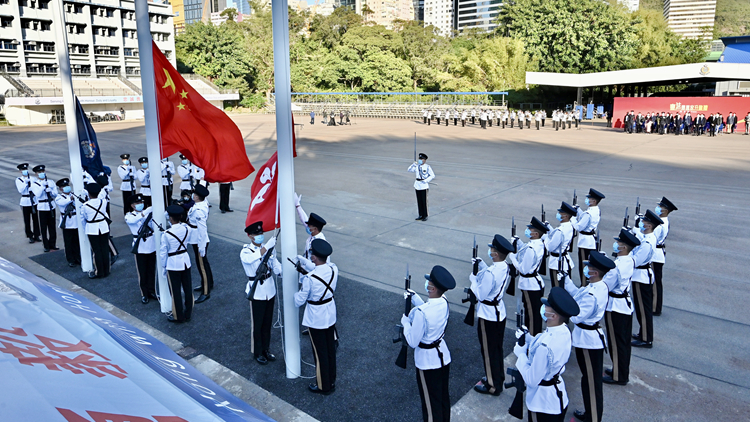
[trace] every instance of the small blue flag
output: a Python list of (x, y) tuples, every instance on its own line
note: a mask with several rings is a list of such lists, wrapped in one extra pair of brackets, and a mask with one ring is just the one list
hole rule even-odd
[(84, 170), (94, 177), (96, 177), (105, 171), (101, 158), (99, 146), (97, 140), (96, 134), (81, 105), (76, 96), (76, 109), (79, 144), (82, 166)]

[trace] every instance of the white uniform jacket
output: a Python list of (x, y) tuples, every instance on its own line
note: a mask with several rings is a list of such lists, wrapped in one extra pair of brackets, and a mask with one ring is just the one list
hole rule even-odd
[(409, 346), (415, 349), (414, 355), (416, 367), (421, 370), (428, 370), (441, 368), (451, 362), (451, 356), (444, 336), (450, 312), (447, 299), (443, 296), (439, 298), (430, 298), (426, 303), (415, 293), (411, 298), (414, 307), (406, 319), (402, 318), (404, 325), (404, 336)]
[(210, 241), (207, 230), (207, 219), (209, 215), (209, 211), (208, 202), (204, 201), (200, 202), (196, 202), (188, 211), (187, 215), (188, 219), (187, 223), (191, 230), (189, 241), (190, 244), (197, 244), (201, 248), (205, 248)]
[[(55, 199), (55, 202), (60, 212), (60, 219), (57, 227), (64, 229), (78, 229), (78, 219), (74, 201), (75, 199), (71, 194), (59, 193)], [(65, 224), (63, 228), (63, 219), (66, 207), (72, 203), (73, 205), (71, 215), (65, 219)]]
[(603, 280), (608, 285), (609, 295), (606, 311), (615, 312), (627, 315), (632, 315), (632, 302), (630, 298), (631, 279), (634, 269), (634, 261), (631, 254), (624, 256), (618, 256), (615, 260), (616, 268), (606, 274)]
[(413, 187), (417, 190), (424, 190), (429, 189), (429, 182), (435, 178), (435, 175), (430, 166), (431, 165), (425, 164), (419, 165), (413, 162), (407, 170), (409, 172), (415, 173), (416, 179)]
[(53, 180), (45, 179), (47, 180), (36, 180), (31, 183), (31, 189), (34, 194), (37, 205), (37, 209), (40, 211), (53, 211), (56, 207), (54, 200), (58, 193), (57, 186)]
[(519, 277), (518, 288), (522, 290), (534, 291), (539, 290), (544, 290), (544, 282), (538, 271), (542, 263), (545, 247), (541, 239), (535, 239), (531, 240), (527, 243), (523, 243), (519, 238), (518, 242), (520, 245), (517, 253), (510, 253), (508, 256), (519, 273)]
[(150, 173), (149, 169), (139, 169), (136, 173), (136, 177), (139, 182), (141, 186), (140, 189), (140, 193), (145, 196), (151, 196), (151, 186)]
[(633, 249), (631, 253), (635, 263), (635, 268), (631, 278), (632, 282), (636, 282), (648, 284), (654, 284), (653, 272), (651, 269), (650, 264), (656, 251), (656, 238), (653, 233), (643, 234), (640, 230), (636, 230), (636, 237), (641, 241), (640, 245)]
[[(117, 171), (119, 176), (122, 180), (120, 187), (120, 191), (135, 191), (136, 183), (136, 172), (134, 166), (130, 165), (123, 165), (118, 166)], [(131, 180), (132, 182), (132, 190), (131, 187)]]
[(295, 306), (300, 307), (307, 303), (303, 317), (302, 325), (314, 329), (326, 329), (332, 326), (336, 323), (336, 307), (334, 297), (338, 276), (338, 270), (335, 264), (331, 263), (316, 266), (312, 271), (301, 277), (301, 288), (294, 296)]
[(568, 252), (569, 246), (572, 240), (574, 231), (572, 223), (569, 221), (567, 222), (562, 222), (558, 227), (542, 236), (546, 248), (549, 252), (548, 269), (557, 271), (560, 269), (559, 264), (561, 255), (565, 257), (562, 261), (562, 270), (568, 272), (575, 266)]
[(31, 186), (31, 180), (29, 176), (20, 176), (15, 179), (15, 183), (18, 191), (21, 195), (20, 206), (24, 207), (28, 207), (37, 204), (35, 199), (32, 205), (31, 192), (30, 188)]
[(669, 232), (669, 224), (668, 217), (662, 217), (663, 224), (658, 225), (653, 232), (656, 239), (656, 247), (652, 261), (658, 263), (665, 263), (665, 257), (666, 253), (665, 248), (665, 242)]
[[(131, 244), (131, 248), (135, 243), (138, 233), (138, 232), (148, 216), (152, 213), (152, 208), (150, 207), (140, 212), (132, 211), (126, 214), (124, 218), (133, 236), (133, 241)], [(147, 237), (142, 238), (139, 244), (137, 252), (139, 254), (149, 254), (155, 252), (155, 241), (154, 236), (156, 232), (154, 221), (152, 219), (149, 223), (149, 227), (151, 228), (151, 234), (147, 235)]]
[(164, 186), (173, 185), (173, 177), (176, 172), (174, 163), (168, 160), (161, 162), (161, 169), (162, 185)]
[(602, 329), (599, 324), (603, 317), (606, 308), (608, 297), (608, 286), (602, 281), (591, 283), (585, 286), (579, 288), (574, 285), (570, 278), (567, 278), (564, 287), (573, 297), (577, 303), (580, 309), (580, 313), (576, 316), (571, 317), (570, 321), (575, 324), (572, 333), (572, 346), (583, 349), (601, 349), (606, 348), (605, 337)]
[[(244, 245), (240, 253), (240, 258), (246, 274), (249, 279), (246, 285), (245, 293), (249, 294), (253, 283), (255, 283), (254, 278), (258, 267), (263, 257), (261, 254), (262, 245), (251, 244)], [(258, 281), (253, 297), (254, 300), (269, 300), (276, 295), (276, 288), (274, 280), (271, 278)], [(275, 256), (271, 256), (268, 261), (268, 265), (275, 274), (282, 275), (282, 266)]]
[(579, 232), (578, 241), (578, 247), (585, 249), (596, 249), (595, 236), (594, 238), (600, 219), (600, 210), (598, 206), (590, 206), (583, 212), (579, 207), (576, 219), (573, 225), (575, 229)]
[(109, 217), (106, 210), (106, 201), (99, 198), (95, 198), (87, 201), (81, 207), (81, 215), (80, 222), (84, 225), (85, 231), (87, 235), (97, 235), (109, 233), (109, 225), (106, 221)]
[(511, 282), (509, 275), (509, 268), (506, 262), (495, 262), (489, 267), (482, 261), (479, 266), (480, 270), (476, 276), (470, 273), (471, 289), (478, 300), (477, 309), (477, 316), (487, 321), (497, 322), (502, 321), (506, 318), (506, 310), (502, 298), (508, 283)]
[(160, 261), (165, 269), (169, 271), (181, 271), (191, 268), (190, 256), (187, 250), (188, 244), (187, 240), (190, 229), (185, 223), (180, 223), (170, 227), (169, 229), (161, 234), (160, 253)]

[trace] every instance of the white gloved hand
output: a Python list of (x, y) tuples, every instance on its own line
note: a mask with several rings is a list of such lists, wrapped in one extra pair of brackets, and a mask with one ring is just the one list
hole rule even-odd
[(199, 247), (199, 253), (201, 257), (205, 257), (206, 252), (206, 248), (204, 247)]
[(294, 196), (294, 203), (296, 207), (300, 207), (301, 195), (297, 195), (295, 191)]
[(474, 272), (470, 272), (469, 279), (471, 283), (475, 283), (476, 281), (476, 276), (472, 273)]
[(519, 357), (526, 354), (526, 351), (528, 347), (528, 343), (525, 343), (524, 346), (520, 346), (516, 343), (513, 350), (515, 355)]
[(269, 250), (275, 246), (276, 244), (276, 237), (271, 237), (265, 244), (263, 247), (267, 250)]
[(412, 325), (408, 316), (402, 314), (401, 321), (401, 325), (405, 327), (408, 326)]
[(297, 258), (298, 262), (302, 268), (309, 272), (310, 271), (312, 271), (315, 267), (315, 265), (308, 259), (307, 259), (300, 255), (298, 255)]
[(516, 339), (520, 339), (522, 336), (526, 334), (526, 333), (523, 329), (519, 328), (518, 327), (515, 331), (515, 335)]

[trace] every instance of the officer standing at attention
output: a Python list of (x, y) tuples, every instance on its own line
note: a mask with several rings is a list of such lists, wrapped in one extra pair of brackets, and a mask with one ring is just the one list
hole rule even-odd
[(129, 198), (136, 193), (135, 169), (130, 162), (130, 154), (121, 154), (122, 164), (117, 169), (118, 174), (122, 181), (120, 188), (122, 195), (123, 211), (126, 216), (130, 210), (128, 204), (130, 203)]
[(581, 286), (585, 286), (587, 282), (583, 274), (583, 262), (587, 260), (591, 251), (596, 249), (595, 235), (600, 219), (600, 210), (598, 206), (601, 200), (605, 198), (603, 194), (595, 189), (591, 188), (585, 199), (585, 203), (587, 206), (586, 212), (577, 207), (577, 214), (576, 221), (573, 222), (573, 228), (579, 232), (577, 245), (578, 245), (579, 276), (581, 281)]
[(253, 296), (248, 298), (251, 310), (251, 345), (250, 350), (257, 362), (262, 365), (266, 365), (270, 361), (276, 361), (276, 356), (270, 352), (271, 330), (273, 323), (273, 315), (276, 292), (276, 286), (272, 276), (272, 272), (280, 276), (282, 272), (282, 266), (274, 255), (267, 260), (267, 273), (257, 274), (259, 265), (267, 252), (276, 245), (276, 238), (272, 237), (262, 246), (264, 239), (262, 221), (258, 221), (246, 227), (245, 230), (252, 243), (245, 244), (240, 253), (240, 258), (248, 279), (245, 289), (245, 293), (248, 297), (254, 284), (255, 290)]
[(172, 203), (173, 187), (173, 176), (175, 173), (175, 167), (173, 162), (167, 157), (162, 159), (160, 164), (161, 168), (161, 173), (162, 185), (164, 193), (165, 208)]
[(492, 263), (489, 267), (480, 258), (476, 258), (479, 264), (479, 271), (476, 276), (470, 273), (471, 289), (478, 302), (477, 307), (478, 325), (477, 330), (485, 372), (485, 377), (474, 386), (474, 390), (483, 394), (500, 395), (503, 388), (504, 377), (503, 352), (503, 344), (506, 321), (506, 311), (502, 298), (508, 283), (512, 281), (509, 275), (509, 268), (505, 260), (508, 254), (514, 250), (510, 242), (497, 233), (489, 246), (488, 255)]
[(661, 218), (663, 223), (657, 226), (654, 230), (654, 234), (656, 238), (656, 247), (652, 263), (654, 275), (654, 285), (653, 316), (660, 316), (662, 311), (663, 297), (663, 288), (662, 279), (666, 253), (665, 242), (669, 232), (669, 221), (668, 216), (672, 211), (676, 211), (677, 207), (664, 196), (654, 209), (655, 214)]
[(631, 352), (632, 314), (633, 310), (630, 298), (631, 280), (634, 268), (634, 262), (630, 252), (641, 243), (635, 236), (624, 227), (618, 236), (614, 238), (613, 251), (616, 256), (615, 263), (616, 269), (607, 273), (603, 280), (609, 288), (608, 299), (605, 315), (605, 322), (608, 339), (609, 354), (612, 360), (612, 369), (606, 369), (602, 382), (609, 384), (627, 385), (629, 378), (629, 371)]
[(29, 243), (40, 242), (40, 231), (37, 211), (36, 208), (36, 201), (31, 190), (31, 179), (29, 175), (29, 163), (23, 163), (16, 166), (22, 175), (16, 178), (15, 182), (18, 191), (21, 196), (20, 204), (24, 221), (25, 231), (26, 236), (29, 240)]
[(173, 307), (172, 312), (167, 317), (169, 322), (181, 323), (190, 321), (194, 304), (194, 300), (191, 290), (191, 263), (187, 248), (187, 240), (191, 231), (186, 223), (181, 223), (183, 208), (177, 205), (171, 205), (166, 209), (171, 227), (161, 234), (160, 253), (160, 260), (163, 266), (162, 271), (166, 274), (169, 284)]
[(37, 179), (31, 183), (31, 189), (37, 202), (37, 208), (40, 228), (44, 251), (45, 252), (52, 250), (60, 250), (56, 246), (56, 223), (54, 198), (57, 196), (57, 188), (54, 181), (47, 179), (44, 165), (36, 165), (33, 169), (37, 176)]
[(654, 212), (648, 209), (638, 224), (639, 229), (635, 234), (641, 243), (632, 253), (635, 266), (633, 277), (632, 275), (634, 299), (636, 306), (636, 317), (640, 326), (639, 334), (633, 336), (631, 344), (634, 347), (653, 348), (653, 291), (654, 277), (651, 265), (656, 248), (656, 238), (653, 232), (655, 228), (663, 222)]
[(78, 218), (76, 214), (75, 199), (71, 193), (72, 189), (68, 178), (64, 178), (57, 181), (58, 194), (55, 198), (55, 202), (60, 212), (60, 221), (59, 226), (62, 230), (63, 236), (65, 255), (69, 267), (74, 267), (80, 264), (81, 257), (80, 246), (78, 235)]
[(209, 243), (209, 237), (207, 231), (207, 221), (209, 214), (209, 209), (207, 201), (205, 199), (209, 194), (208, 188), (200, 184), (195, 186), (193, 197), (195, 203), (190, 209), (187, 214), (187, 224), (191, 230), (188, 243), (192, 245), (193, 252), (201, 279), (201, 286), (194, 289), (194, 291), (200, 291), (201, 295), (195, 300), (195, 303), (201, 303), (210, 298), (210, 293), (213, 288), (214, 281), (210, 265), (207, 259), (207, 250)]
[(192, 163), (182, 154), (180, 154), (181, 162), (180, 166), (177, 167), (177, 171), (181, 179), (180, 190), (183, 191), (185, 190), (192, 191), (195, 185), (199, 183), (205, 175), (205, 171)]
[(571, 322), (575, 324), (572, 334), (572, 342), (579, 367), (582, 373), (581, 386), (584, 405), (584, 410), (576, 410), (573, 415), (580, 420), (587, 422), (598, 422), (602, 420), (603, 406), (602, 380), (603, 364), (603, 357), (606, 347), (605, 337), (600, 322), (604, 316), (608, 298), (608, 288), (606, 284), (601, 282), (605, 274), (616, 267), (613, 261), (600, 252), (595, 250), (590, 253), (588, 262), (584, 268), (584, 275), (590, 280), (585, 286), (579, 288), (574, 285), (570, 277), (565, 277), (564, 284), (565, 289), (573, 296), (580, 309), (579, 315), (571, 318)]
[(563, 201), (560, 208), (557, 210), (556, 219), (560, 222), (559, 226), (542, 237), (546, 248), (549, 252), (548, 265), (550, 278), (550, 282), (552, 287), (562, 286), (558, 278), (560, 271), (569, 275), (574, 265), (568, 253), (573, 238), (574, 230), (571, 221), (571, 217), (575, 215), (576, 211), (574, 207)]
[(569, 318), (579, 315), (579, 307), (570, 294), (561, 287), (553, 287), (548, 297), (542, 299), (542, 317), (546, 322), (547, 329), (535, 337), (526, 334), (524, 346), (515, 345), (514, 352), (517, 358), (516, 366), (527, 386), (525, 402), (528, 410), (528, 421), (547, 422), (564, 422), (569, 402), (564, 382), (561, 376), (570, 357), (571, 345), (571, 334), (566, 325)]
[(141, 167), (136, 173), (136, 177), (140, 184), (140, 192), (143, 196), (144, 202), (146, 208), (150, 208), (152, 206), (150, 173), (148, 161), (148, 157), (142, 157), (138, 159), (138, 161)]
[(541, 315), (539, 311), (541, 307), (541, 299), (543, 295), (545, 286), (542, 277), (539, 275), (545, 253), (545, 246), (540, 237), (548, 231), (548, 227), (536, 217), (532, 217), (531, 223), (526, 227), (525, 234), (531, 240), (527, 243), (523, 243), (518, 237), (514, 238), (514, 248), (518, 252), (509, 254), (509, 258), (519, 274), (518, 288), (523, 296), (524, 312), (524, 322), (532, 336), (541, 332)]
[(81, 206), (81, 222), (89, 239), (93, 255), (94, 270), (88, 273), (89, 278), (103, 278), (108, 276), (110, 272), (110, 253), (108, 245), (109, 235), (109, 216), (106, 212), (106, 201), (98, 196), (102, 187), (96, 183), (89, 183), (84, 186), (90, 199)]
[[(156, 255), (154, 234), (155, 230), (153, 220), (149, 220), (149, 225), (144, 234), (138, 242), (138, 247), (134, 255), (138, 277), (142, 304), (148, 304), (150, 299), (157, 299), (156, 292)], [(130, 197), (129, 203), (127, 207), (130, 211), (126, 214), (124, 218), (133, 236), (133, 241), (132, 245), (134, 246), (138, 238), (138, 234), (149, 215), (152, 215), (152, 208), (145, 208), (143, 195), (137, 194)]]
[(404, 293), (410, 296), (414, 307), (408, 315), (402, 315), (403, 335), (410, 347), (415, 349), (414, 355), (417, 381), (422, 407), (423, 420), (431, 422), (450, 421), (450, 413), (449, 378), (451, 355), (444, 338), (450, 313), (448, 301), (443, 293), (456, 287), (455, 279), (443, 266), (434, 266), (429, 275), (425, 275), (425, 289), (429, 298), (426, 303), (412, 289)]
[(307, 386), (311, 392), (326, 395), (335, 392), (336, 370), (336, 340), (335, 336), (336, 308), (334, 297), (338, 276), (338, 270), (335, 264), (327, 262), (327, 258), (332, 254), (332, 247), (326, 240), (316, 239), (312, 243), (312, 254), (311, 258), (312, 266), (305, 268), (301, 281), (301, 288), (294, 296), (295, 306), (300, 307), (306, 304), (302, 325), (309, 328), (310, 337), (316, 364), (316, 383)]
[(417, 174), (414, 186), (416, 193), (419, 216), (415, 220), (427, 221), (428, 217), (428, 205), (427, 198), (429, 190), (429, 182), (435, 178), (435, 175), (430, 165), (426, 164), (428, 157), (425, 153), (419, 153), (419, 157), (418, 162), (411, 164), (407, 171)]

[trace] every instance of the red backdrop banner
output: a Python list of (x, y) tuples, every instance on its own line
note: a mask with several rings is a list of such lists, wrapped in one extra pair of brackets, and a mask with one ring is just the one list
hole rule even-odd
[(622, 128), (624, 115), (632, 110), (637, 114), (641, 113), (645, 115), (650, 112), (678, 113), (683, 115), (689, 111), (693, 117), (700, 113), (708, 115), (718, 112), (726, 118), (731, 111), (738, 115), (737, 132), (744, 132), (745, 128), (744, 118), (750, 110), (750, 97), (616, 97), (614, 101), (612, 120), (614, 128)]

